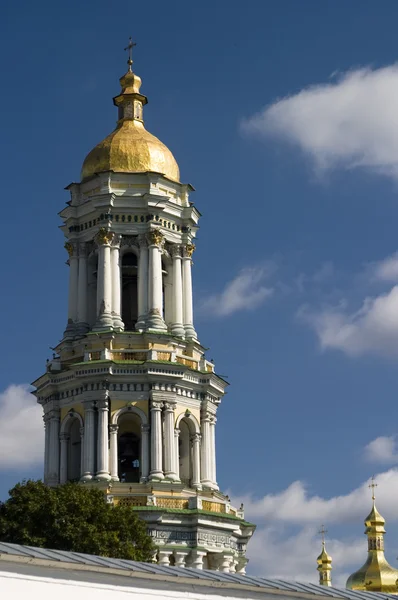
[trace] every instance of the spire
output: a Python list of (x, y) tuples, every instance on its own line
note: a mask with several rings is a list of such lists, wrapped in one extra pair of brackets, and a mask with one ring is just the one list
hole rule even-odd
[(385, 520), (376, 508), (375, 499), (375, 489), (377, 485), (373, 476), (368, 487), (372, 490), (372, 508), (365, 520), (365, 533), (368, 539), (368, 558), (364, 565), (357, 571), (348, 578), (346, 586), (349, 589), (378, 592), (383, 592), (393, 594), (398, 594), (397, 582), (398, 578), (398, 571), (389, 565), (384, 554), (384, 548)]
[(123, 50), (128, 51), (128, 71), (120, 79), (121, 93), (113, 99), (115, 106), (119, 108), (118, 119), (118, 126), (127, 120), (143, 123), (143, 107), (147, 102), (147, 98), (140, 93), (141, 82), (141, 78), (132, 71), (132, 63), (133, 65), (132, 52), (136, 44), (130, 36), (128, 46)]
[(332, 567), (332, 560), (331, 556), (327, 553), (326, 549), (325, 538), (327, 531), (323, 524), (318, 532), (322, 537), (322, 550), (320, 555), (318, 556), (317, 561), (318, 566), (317, 569), (319, 573), (319, 585), (324, 586), (331, 587), (332, 583), (331, 573)]

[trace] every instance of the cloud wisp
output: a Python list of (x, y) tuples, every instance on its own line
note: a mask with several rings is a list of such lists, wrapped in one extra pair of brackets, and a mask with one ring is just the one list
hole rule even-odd
[(4, 392), (0, 393), (0, 469), (7, 470), (37, 466), (42, 463), (44, 454), (44, 439), (43, 422), (40, 408), (37, 404), (35, 398), (30, 394), (28, 385), (10, 385)]
[(396, 436), (380, 436), (371, 441), (365, 448), (365, 456), (368, 461), (378, 463), (389, 464), (398, 463), (398, 446)]
[(271, 265), (256, 267), (249, 267), (242, 269), (234, 279), (227, 283), (221, 292), (208, 296), (202, 303), (201, 309), (212, 316), (221, 317), (227, 317), (238, 311), (245, 310), (252, 310), (257, 308), (268, 298), (274, 293), (274, 288), (266, 285), (265, 282), (269, 277), (275, 266)]
[(378, 69), (364, 68), (349, 71), (338, 76), (335, 81), (308, 87), (297, 93), (276, 101), (242, 123), (243, 131), (266, 138), (273, 137), (292, 144), (309, 156), (317, 171), (323, 171), (339, 167), (351, 169), (361, 167), (398, 179), (398, 114), (396, 109), (398, 102), (398, 63)]

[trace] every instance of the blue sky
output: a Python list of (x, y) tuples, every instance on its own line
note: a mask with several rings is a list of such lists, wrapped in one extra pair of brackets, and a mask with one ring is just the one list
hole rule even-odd
[(142, 91), (150, 98), (145, 116), (147, 128), (169, 146), (179, 163), (183, 180), (197, 188), (193, 200), (203, 214), (195, 256), (194, 275), (196, 330), (221, 374), (232, 384), (221, 407), (217, 427), (218, 481), (237, 500), (244, 497), (248, 516), (260, 524), (252, 545), (252, 572), (316, 580), (315, 561), (320, 544), (315, 534), (322, 521), (327, 523), (337, 582), (365, 560), (366, 549), (362, 523), (371, 500), (365, 483), (373, 473), (379, 474), (379, 510), (388, 518), (388, 558), (393, 565), (398, 551), (398, 513), (393, 496), (398, 491), (397, 454), (395, 445), (398, 338), (398, 241), (396, 236), (398, 211), (398, 77), (396, 35), (398, 5), (390, 0), (377, 7), (374, 2), (354, 0), (348, 3), (288, 0), (239, 2), (153, 2), (116, 5), (99, 0), (82, 3), (14, 2), (6, 8), (0, 26), (0, 57), (3, 92), (0, 97), (2, 184), (2, 365), (0, 373), (0, 498), (21, 477), (40, 477), (40, 410), (33, 408), (21, 387), (39, 376), (66, 323), (67, 270), (58, 214), (69, 197), (62, 188), (77, 179), (86, 153), (113, 128), (116, 116), (112, 101), (125, 68), (123, 48), (131, 34), (136, 41), (134, 69), (143, 79)]

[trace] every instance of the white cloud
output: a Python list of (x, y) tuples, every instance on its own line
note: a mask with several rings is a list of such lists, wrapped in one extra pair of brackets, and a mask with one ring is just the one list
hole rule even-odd
[(202, 304), (202, 310), (209, 311), (211, 315), (223, 317), (228, 316), (240, 310), (253, 310), (262, 304), (275, 290), (271, 287), (266, 287), (263, 282), (268, 278), (275, 267), (271, 263), (265, 266), (253, 268), (243, 268), (236, 277), (225, 286), (224, 290), (217, 294), (212, 295), (206, 298)]
[[(344, 586), (348, 575), (366, 561), (366, 539), (363, 533), (363, 521), (371, 507), (371, 499), (368, 487), (370, 481), (365, 482), (357, 488), (344, 495), (326, 498), (311, 494), (303, 482), (295, 481), (287, 488), (276, 494), (268, 494), (260, 499), (249, 495), (232, 498), (234, 505), (244, 502), (245, 518), (259, 525), (248, 547), (248, 555), (250, 559), (250, 572), (267, 577), (277, 577), (317, 583), (316, 558), (321, 549), (320, 538), (317, 534), (320, 524), (325, 523), (328, 527), (329, 533), (343, 525), (344, 536), (339, 539), (331, 536), (327, 538), (327, 548), (333, 559), (333, 585)], [(391, 469), (377, 475), (377, 506), (389, 523), (398, 521), (398, 506), (396, 502), (398, 491), (398, 469)], [(355, 524), (357, 532), (353, 538), (346, 534), (349, 523)]]
[(266, 137), (272, 136), (296, 145), (309, 156), (318, 170), (325, 170), (341, 166), (346, 168), (365, 167), (398, 179), (398, 63), (387, 67), (377, 69), (365, 68), (350, 71), (338, 76), (336, 81), (308, 87), (295, 94), (277, 101), (242, 123), (243, 130)]
[(385, 464), (398, 462), (398, 450), (397, 441), (395, 436), (380, 436), (370, 442), (365, 448), (365, 454), (367, 459), (372, 462), (385, 463)]
[(372, 263), (370, 266), (370, 270), (372, 275), (374, 279), (384, 282), (398, 283), (398, 252), (397, 252), (380, 261)]
[(42, 463), (44, 452), (44, 433), (41, 407), (37, 405), (36, 400), (29, 392), (29, 386), (23, 385), (10, 385), (4, 392), (0, 393), (0, 469), (15, 469), (35, 466)]
[(358, 311), (350, 313), (346, 309), (344, 303), (334, 308), (327, 308), (320, 311), (315, 311), (303, 306), (298, 313), (299, 318), (311, 326), (317, 335), (322, 349), (338, 349), (351, 356), (358, 356), (368, 352), (387, 356), (398, 357), (398, 284), (389, 291), (376, 297), (367, 297)]

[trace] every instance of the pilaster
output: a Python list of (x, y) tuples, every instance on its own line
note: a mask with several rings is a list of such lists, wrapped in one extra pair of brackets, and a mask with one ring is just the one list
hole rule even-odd
[(113, 327), (112, 307), (112, 281), (110, 253), (110, 246), (115, 234), (102, 227), (95, 237), (95, 241), (98, 247), (98, 263), (97, 286), (97, 320), (93, 331), (99, 331), (105, 329), (109, 329)]
[(162, 278), (162, 266), (161, 259), (162, 245), (164, 241), (164, 235), (158, 230), (151, 230), (147, 235), (147, 239), (149, 247), (149, 264), (148, 293), (148, 309), (147, 328), (155, 330), (167, 330), (163, 317), (163, 301)]

